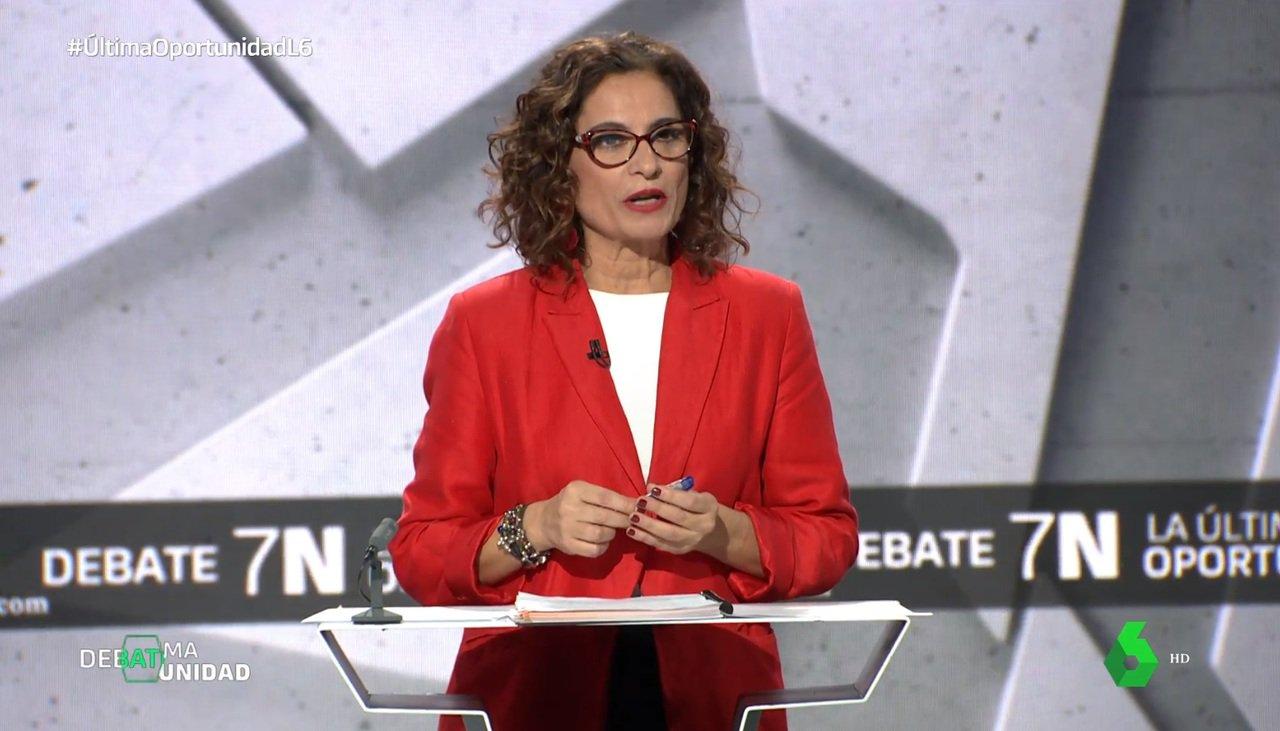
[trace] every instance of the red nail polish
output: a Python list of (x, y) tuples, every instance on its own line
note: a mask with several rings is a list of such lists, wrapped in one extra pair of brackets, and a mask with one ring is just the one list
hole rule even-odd
[(637, 504), (637, 510), (641, 510), (641, 511), (645, 510), (647, 503), (646, 499), (640, 499)]
[(640, 519), (641, 518), (637, 515), (632, 515), (630, 519), (631, 523), (638, 523)]
[(630, 536), (634, 536), (635, 534), (635, 530), (629, 528), (627, 531), (627, 535)]
[(656, 486), (652, 488), (651, 492), (654, 497), (657, 497), (661, 495), (661, 489)]

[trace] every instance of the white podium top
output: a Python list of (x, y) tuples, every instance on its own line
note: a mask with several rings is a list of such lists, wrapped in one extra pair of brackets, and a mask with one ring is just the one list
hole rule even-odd
[[(663, 624), (756, 623), (878, 621), (905, 621), (916, 616), (931, 616), (932, 613), (911, 611), (894, 599), (852, 602), (787, 602), (734, 604), (732, 616), (691, 619), (687, 618), (593, 621), (584, 624), (596, 625)], [(403, 629), (553, 626), (561, 623), (522, 624), (514, 620), (514, 605), (474, 606), (388, 607), (387, 610), (400, 615), (404, 621), (394, 624), (355, 624), (350, 621), (353, 616), (363, 611), (365, 607), (336, 607), (321, 611), (304, 619), (303, 623), (320, 625), (319, 630), (342, 629), (390, 630)]]

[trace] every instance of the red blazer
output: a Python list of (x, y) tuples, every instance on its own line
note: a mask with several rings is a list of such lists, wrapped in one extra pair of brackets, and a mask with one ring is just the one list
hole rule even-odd
[[(631, 432), (608, 370), (587, 358), (589, 339), (607, 341), (581, 274), (563, 297), (563, 272), (534, 280), (528, 267), (487, 280), (453, 296), (430, 345), (423, 385), (429, 409), (413, 453), (415, 475), (404, 491), (404, 509), (390, 550), (397, 579), (408, 595), (425, 605), (507, 604), (522, 590), (543, 595), (617, 597), (696, 592), (706, 588), (739, 603), (782, 600), (824, 592), (837, 583), (856, 558), (859, 527), (838, 450), (830, 403), (799, 286), (777, 275), (735, 264), (704, 280), (672, 241), (672, 281), (662, 333), (650, 482), (661, 484), (692, 474), (698, 489), (749, 515), (758, 538), (764, 579), (736, 570), (702, 553), (675, 555), (638, 543), (620, 531), (601, 558), (574, 556), (555, 551), (542, 567), (518, 571), (496, 587), (477, 583), (476, 557), (505, 510), (515, 505), (550, 498), (572, 479), (587, 480), (636, 498), (646, 490)], [(615, 627), (465, 629), (448, 692), (473, 694), (485, 701), (497, 731), (601, 728)], [(767, 624), (655, 626), (665, 706), (671, 731), (728, 730), (740, 694), (783, 687), (774, 631)], [(785, 729), (783, 711), (766, 712), (760, 729)], [(462, 729), (459, 719), (445, 718), (440, 728)]]

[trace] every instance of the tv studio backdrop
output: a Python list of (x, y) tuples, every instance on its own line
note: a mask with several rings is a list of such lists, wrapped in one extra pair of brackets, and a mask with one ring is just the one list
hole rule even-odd
[[(172, 2), (6, 2), (0, 5), (0, 665), (0, 726), (15, 728), (422, 727), (423, 717), (363, 714), (304, 617), (329, 606), (360, 604), (354, 568), (378, 518), (397, 515), (424, 409), (422, 377), (429, 341), (452, 294), (521, 265), (512, 251), (485, 248), (493, 235), (473, 211), (487, 193), (485, 140), (554, 47), (585, 34), (633, 29), (679, 46), (706, 76), (760, 209), (741, 223), (753, 250), (736, 261), (795, 280), (803, 289), (834, 411), (842, 457), (863, 531), (859, 561), (827, 599), (895, 599), (934, 616), (917, 620), (868, 704), (791, 712), (792, 728), (1276, 728), (1280, 710), (1273, 672), (1280, 649), (1275, 557), (1280, 403), (1280, 2), (1032, 1), (803, 1), (359, 2), (176, 0)], [(458, 631), (350, 647), (375, 691), (440, 691), (449, 677)], [(868, 639), (840, 624), (777, 628), (788, 685), (850, 681)], [(180, 662), (248, 670), (248, 677), (131, 684), (99, 657), (152, 636)], [(110, 57), (101, 41), (228, 41), (244, 36), (285, 46), (275, 56)], [(1104, 661), (1131, 620), (1160, 661), (1144, 687), (1120, 687)], [(388, 604), (413, 603), (391, 581)]]

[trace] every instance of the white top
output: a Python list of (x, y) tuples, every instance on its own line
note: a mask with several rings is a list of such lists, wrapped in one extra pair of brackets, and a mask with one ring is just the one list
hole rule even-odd
[(644, 477), (647, 482), (651, 462), (656, 404), (658, 369), (662, 334), (668, 292), (621, 294), (588, 289), (594, 302), (603, 328), (610, 360), (609, 370), (633, 437)]

